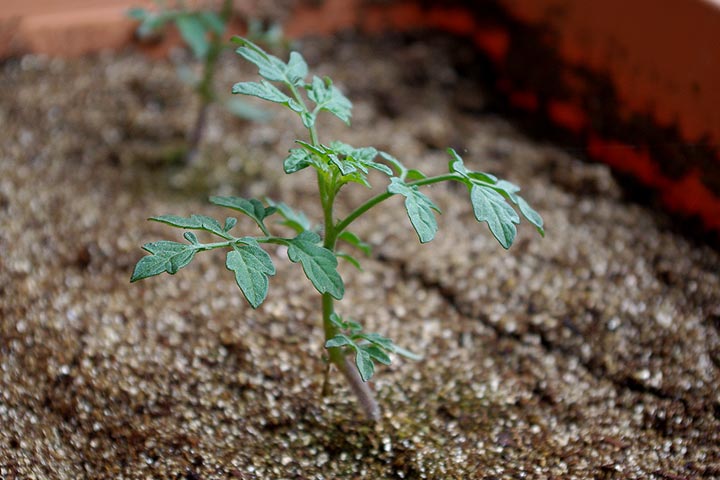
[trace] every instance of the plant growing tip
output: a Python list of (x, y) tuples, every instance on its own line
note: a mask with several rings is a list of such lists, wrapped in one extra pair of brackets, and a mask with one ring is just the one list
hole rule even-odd
[[(160, 241), (142, 246), (149, 254), (137, 263), (131, 282), (163, 273), (173, 274), (190, 263), (197, 252), (215, 249), (227, 250), (226, 267), (234, 273), (236, 283), (252, 308), (258, 308), (266, 298), (270, 276), (275, 275), (275, 267), (262, 245), (277, 244), (286, 246), (289, 261), (299, 264), (322, 300), (322, 320), (325, 337), (324, 345), (329, 362), (343, 373), (368, 417), (375, 420), (379, 415), (379, 408), (366, 382), (374, 375), (377, 364), (390, 365), (393, 354), (419, 360), (419, 356), (394, 344), (391, 340), (377, 333), (366, 332), (360, 323), (340, 316), (334, 311), (334, 302), (344, 297), (345, 287), (338, 269), (338, 257), (360, 268), (360, 262), (353, 256), (340, 250), (338, 243), (370, 255), (371, 247), (348, 229), (355, 220), (394, 195), (403, 196), (407, 216), (421, 243), (432, 241), (438, 229), (435, 214), (441, 211), (420, 188), (436, 183), (454, 181), (466, 185), (475, 218), (485, 224), (503, 248), (509, 248), (514, 241), (521, 214), (544, 236), (543, 219), (519, 194), (521, 188), (491, 174), (467, 169), (460, 155), (449, 147), (448, 173), (430, 177), (415, 169), (408, 168), (394, 156), (371, 147), (356, 147), (337, 141), (321, 144), (317, 128), (318, 115), (326, 111), (349, 125), (353, 104), (327, 79), (309, 78), (308, 67), (301, 54), (292, 51), (287, 62), (269, 54), (247, 39), (234, 37), (238, 54), (256, 66), (261, 78), (260, 82), (239, 82), (232, 87), (234, 93), (255, 97), (284, 106), (296, 114), (308, 132), (307, 140), (298, 140), (282, 164), (287, 174), (310, 168), (315, 169), (324, 221), (316, 226), (302, 212), (280, 202), (234, 197), (210, 197), (211, 203), (246, 215), (255, 222), (262, 234), (255, 236), (236, 236), (230, 233), (236, 223), (234, 216), (227, 218), (223, 226), (218, 220), (200, 215), (185, 217), (166, 215), (150, 219), (186, 230), (202, 230), (219, 238), (215, 243), (201, 243), (192, 231), (185, 232), (186, 243)], [(336, 198), (345, 185), (353, 183), (370, 187), (368, 175), (371, 169), (380, 172), (388, 178), (385, 190), (359, 205), (344, 218), (337, 218), (334, 209)], [(280, 216), (279, 223), (294, 231), (295, 236), (275, 236), (265, 220), (274, 215)]]

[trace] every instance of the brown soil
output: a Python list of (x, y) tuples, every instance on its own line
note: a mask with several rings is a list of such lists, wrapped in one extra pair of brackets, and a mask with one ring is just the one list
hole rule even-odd
[[(428, 192), (443, 210), (440, 235), (429, 245), (419, 246), (397, 198), (356, 224), (356, 231), (376, 247), (361, 273), (343, 264), (347, 293), (338, 310), (426, 356), (422, 362), (399, 361), (378, 371), (373, 383), (385, 412), (377, 426), (364, 421), (341, 378), (333, 377), (333, 395), (320, 398), (323, 373), (319, 300), (296, 265), (289, 265), (279, 249), (272, 252), (278, 271), (265, 304), (255, 312), (244, 302), (219, 254), (204, 254), (174, 277), (163, 276), (130, 285), (128, 279), (143, 242), (178, 236), (178, 232), (144, 219), (162, 213), (227, 215), (204, 201), (206, 194), (268, 195), (291, 204), (308, 203), (308, 214), (319, 219), (310, 172), (280, 176), (280, 159), (301, 131), (295, 119), (280, 111), (269, 124), (243, 124), (214, 109), (203, 151), (204, 163), (187, 171), (172, 161), (193, 118), (194, 102), (169, 63), (154, 62), (132, 53), (72, 61), (27, 57), (4, 64), (0, 71), (0, 252), (0, 478), (316, 478), (720, 478), (720, 254), (681, 237), (661, 215), (627, 202), (604, 166), (586, 164), (553, 146), (530, 141), (504, 120), (483, 111), (487, 100), (467, 72), (474, 59), (471, 49), (452, 40), (425, 37), (424, 41), (406, 39), (306, 41), (300, 46), (315, 71), (332, 76), (356, 104), (352, 131), (330, 118), (323, 119), (323, 139), (339, 138), (356, 145), (374, 145), (432, 173), (446, 169), (445, 145), (457, 147), (470, 165), (518, 182), (546, 219), (548, 234), (543, 240), (524, 224), (514, 247), (505, 253), (473, 218), (464, 190), (449, 186), (432, 187)], [(227, 57), (219, 80), (225, 88), (253, 73), (237, 57)], [(346, 190), (344, 209), (369, 194), (359, 187)]]

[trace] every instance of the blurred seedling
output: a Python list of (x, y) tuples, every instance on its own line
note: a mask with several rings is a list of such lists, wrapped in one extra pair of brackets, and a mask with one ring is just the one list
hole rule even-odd
[[(360, 261), (346, 251), (346, 246), (370, 255), (371, 247), (348, 229), (356, 220), (384, 201), (396, 195), (403, 198), (406, 213), (421, 243), (432, 241), (438, 229), (435, 214), (441, 211), (420, 188), (442, 182), (458, 182), (466, 186), (476, 221), (487, 224), (491, 233), (503, 248), (509, 248), (515, 239), (521, 214), (544, 236), (543, 219), (520, 195), (519, 186), (490, 174), (468, 169), (456, 151), (448, 148), (448, 173), (429, 177), (416, 169), (410, 168), (393, 156), (371, 146), (355, 147), (339, 141), (323, 142), (319, 135), (317, 119), (325, 111), (350, 125), (352, 104), (328, 78), (309, 76), (307, 64), (299, 52), (291, 52), (287, 62), (267, 53), (249, 40), (236, 37), (237, 53), (257, 67), (261, 78), (259, 82), (241, 82), (234, 85), (232, 93), (255, 97), (281, 105), (298, 115), (309, 136), (303, 140), (298, 140), (283, 162), (284, 172), (290, 174), (309, 168), (315, 171), (324, 221), (316, 225), (300, 210), (275, 201), (225, 196), (209, 198), (211, 203), (246, 215), (255, 222), (262, 234), (254, 236), (232, 234), (238, 219), (227, 217), (223, 223), (205, 215), (177, 216), (168, 214), (149, 219), (186, 230), (184, 242), (163, 240), (143, 245), (149, 254), (138, 261), (131, 278), (132, 282), (163, 273), (173, 274), (190, 263), (198, 252), (217, 249), (226, 250), (226, 266), (234, 275), (236, 283), (253, 309), (259, 307), (266, 298), (270, 277), (277, 273), (272, 258), (264, 248), (270, 245), (283, 245), (290, 261), (301, 265), (305, 274), (321, 297), (325, 355), (329, 367), (336, 367), (348, 381), (366, 415), (371, 419), (378, 419), (380, 410), (367, 381), (373, 376), (377, 364), (390, 365), (394, 354), (415, 359), (421, 358), (380, 334), (366, 331), (360, 323), (339, 315), (334, 308), (335, 301), (344, 298), (345, 286), (338, 268), (338, 258), (359, 268)], [(388, 179), (383, 191), (357, 206), (345, 216), (338, 216), (334, 207), (342, 188), (352, 183), (370, 188), (369, 170), (380, 172)], [(295, 232), (291, 237), (274, 234), (266, 220), (275, 215), (280, 218), (280, 224)], [(217, 242), (201, 243), (193, 230), (204, 231), (218, 238)]]
[[(201, 63), (201, 71), (197, 75), (189, 64), (179, 64), (177, 68), (180, 79), (192, 87), (199, 100), (199, 106), (192, 129), (187, 133), (187, 149), (184, 155), (185, 165), (193, 164), (197, 161), (198, 151), (205, 129), (209, 108), (214, 104), (220, 105), (239, 118), (250, 121), (268, 121), (271, 115), (267, 110), (255, 106), (238, 98), (219, 94), (214, 83), (218, 60), (223, 51), (233, 45), (224, 37), (233, 14), (233, 0), (224, 0), (217, 11), (209, 7), (193, 9), (186, 7), (184, 2), (178, 2), (174, 8), (168, 8), (164, 2), (157, 1), (155, 10), (133, 8), (127, 14), (140, 22), (137, 33), (140, 38), (151, 38), (164, 32), (167, 28), (174, 26), (196, 60)], [(270, 25), (267, 29), (262, 21), (250, 18), (247, 22), (248, 37), (265, 45), (276, 46), (286, 46), (281, 28), (277, 25)]]

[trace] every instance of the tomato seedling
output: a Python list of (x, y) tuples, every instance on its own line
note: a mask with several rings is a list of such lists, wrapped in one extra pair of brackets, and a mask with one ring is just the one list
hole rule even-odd
[[(224, 0), (217, 11), (207, 8), (192, 9), (184, 7), (182, 2), (175, 8), (168, 8), (164, 2), (157, 2), (157, 10), (151, 10), (136, 8), (129, 10), (128, 15), (140, 22), (137, 33), (140, 38), (146, 38), (161, 32), (170, 25), (174, 25), (183, 41), (192, 52), (196, 60), (202, 64), (201, 74), (197, 76), (187, 64), (178, 65), (178, 76), (191, 86), (199, 101), (194, 124), (187, 136), (188, 147), (184, 157), (185, 164), (192, 164), (196, 162), (199, 147), (204, 133), (210, 106), (217, 103), (241, 119), (253, 121), (264, 121), (269, 119), (269, 113), (265, 110), (253, 106), (236, 98), (227, 98), (217, 92), (214, 82), (219, 58), (223, 51), (232, 46), (224, 36), (233, 13), (233, 0)], [(272, 26), (265, 31), (260, 21), (249, 19), (248, 24), (248, 32), (251, 37), (273, 45), (282, 44), (282, 32), (278, 26)]]
[[(236, 37), (237, 53), (257, 67), (261, 78), (260, 82), (241, 82), (234, 85), (232, 93), (252, 96), (284, 106), (297, 114), (308, 134), (308, 138), (297, 141), (282, 164), (287, 175), (310, 167), (316, 173), (319, 197), (324, 215), (322, 225), (313, 225), (301, 211), (271, 200), (249, 199), (237, 197), (210, 197), (210, 203), (250, 216), (262, 233), (255, 236), (237, 236), (231, 232), (237, 223), (237, 218), (229, 217), (223, 223), (213, 218), (201, 215), (186, 217), (167, 215), (152, 217), (151, 220), (187, 230), (184, 234), (185, 242), (160, 241), (142, 246), (149, 254), (137, 262), (131, 282), (163, 273), (173, 274), (190, 263), (197, 253), (208, 250), (223, 249), (227, 251), (226, 266), (233, 274), (242, 293), (253, 308), (259, 307), (266, 298), (270, 277), (277, 273), (271, 257), (262, 247), (271, 244), (286, 246), (289, 261), (300, 264), (305, 274), (322, 298), (322, 321), (328, 362), (340, 370), (349, 382), (367, 416), (375, 420), (379, 415), (379, 408), (366, 382), (373, 376), (377, 363), (389, 365), (393, 354), (419, 358), (378, 333), (366, 332), (360, 323), (340, 317), (334, 310), (334, 302), (343, 298), (345, 286), (337, 267), (339, 257), (359, 267), (357, 258), (338, 250), (338, 244), (346, 244), (368, 254), (371, 248), (349, 229), (354, 221), (394, 195), (403, 196), (406, 213), (421, 243), (432, 241), (438, 229), (435, 214), (441, 211), (420, 189), (425, 186), (448, 181), (460, 182), (467, 187), (475, 218), (486, 225), (503, 248), (509, 248), (515, 239), (521, 214), (544, 236), (543, 219), (519, 194), (520, 187), (487, 173), (469, 170), (455, 150), (449, 149), (448, 174), (428, 177), (419, 170), (406, 167), (400, 160), (371, 146), (355, 147), (339, 141), (320, 142), (317, 119), (325, 111), (350, 125), (352, 105), (329, 78), (309, 77), (307, 64), (299, 52), (291, 52), (287, 62), (267, 53), (249, 40)], [(369, 188), (369, 170), (381, 171), (388, 179), (384, 191), (359, 205), (346, 216), (338, 219), (334, 206), (343, 186), (355, 183)], [(290, 237), (274, 235), (265, 220), (277, 214), (282, 224), (293, 229), (296, 235)], [(219, 238), (217, 242), (202, 244), (191, 230), (203, 230)]]

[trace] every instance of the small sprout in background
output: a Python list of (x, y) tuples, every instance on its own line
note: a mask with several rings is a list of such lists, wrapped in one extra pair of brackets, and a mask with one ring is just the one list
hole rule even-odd
[[(379, 406), (366, 382), (373, 376), (377, 364), (389, 365), (394, 354), (416, 359), (420, 357), (396, 345), (389, 339), (377, 333), (366, 332), (360, 323), (342, 317), (334, 311), (334, 302), (343, 298), (346, 288), (338, 269), (338, 257), (360, 268), (359, 260), (337, 247), (343, 244), (368, 255), (372, 248), (348, 229), (355, 220), (395, 194), (403, 197), (407, 216), (421, 243), (432, 241), (438, 229), (435, 214), (441, 211), (420, 188), (449, 180), (466, 185), (476, 221), (487, 224), (491, 233), (503, 248), (509, 248), (514, 241), (521, 214), (544, 236), (543, 220), (520, 195), (518, 186), (487, 173), (469, 170), (455, 150), (449, 149), (448, 173), (430, 177), (415, 169), (408, 168), (394, 156), (370, 146), (357, 148), (339, 141), (321, 142), (317, 126), (319, 113), (328, 112), (350, 125), (352, 105), (329, 78), (309, 77), (307, 64), (299, 52), (291, 52), (287, 63), (267, 53), (249, 40), (236, 37), (237, 53), (256, 66), (262, 79), (258, 82), (241, 82), (234, 85), (233, 93), (252, 96), (285, 106), (297, 115), (309, 134), (307, 140), (298, 140), (283, 162), (284, 171), (289, 174), (309, 168), (315, 169), (323, 215), (322, 224), (314, 225), (304, 213), (280, 202), (234, 197), (211, 197), (210, 202), (246, 215), (255, 222), (262, 234), (255, 236), (236, 236), (230, 233), (237, 221), (232, 216), (223, 223), (209, 217), (194, 214), (188, 218), (168, 215), (150, 219), (186, 230), (184, 243), (161, 241), (147, 244), (143, 247), (149, 254), (137, 262), (131, 282), (166, 272), (172, 274), (189, 264), (197, 252), (222, 248), (227, 251), (226, 263), (242, 293), (253, 308), (259, 307), (266, 298), (270, 277), (276, 273), (271, 257), (262, 247), (268, 244), (285, 245), (290, 262), (299, 263), (305, 274), (322, 298), (322, 322), (325, 336), (324, 345), (329, 366), (335, 366), (346, 378), (369, 419), (379, 418)], [(377, 171), (387, 176), (387, 184), (384, 190), (355, 208), (347, 216), (339, 218), (334, 209), (335, 201), (343, 186), (355, 183), (369, 188), (369, 170)], [(278, 236), (272, 233), (266, 220), (274, 215), (281, 217), (280, 223), (294, 231), (294, 236)], [(202, 230), (220, 238), (216, 243), (201, 243), (191, 230)]]
[[(202, 64), (202, 71), (198, 76), (189, 65), (178, 65), (178, 77), (193, 88), (200, 101), (194, 125), (188, 134), (188, 147), (184, 157), (185, 165), (194, 164), (197, 160), (198, 149), (204, 133), (209, 107), (215, 103), (220, 104), (231, 113), (244, 120), (255, 121), (266, 121), (271, 117), (269, 112), (237, 98), (219, 95), (214, 85), (215, 74), (219, 57), (223, 51), (232, 46), (224, 37), (233, 14), (233, 0), (223, 0), (218, 11), (207, 9), (186, 9), (181, 1), (175, 9), (167, 8), (165, 2), (156, 1), (157, 9), (152, 11), (141, 8), (133, 8), (127, 14), (140, 22), (137, 33), (140, 38), (149, 38), (162, 32), (171, 24), (176, 28), (185, 44), (191, 51), (196, 60)], [(287, 46), (280, 26), (274, 25), (264, 28), (263, 22), (252, 18), (248, 23), (248, 37), (269, 46)]]

